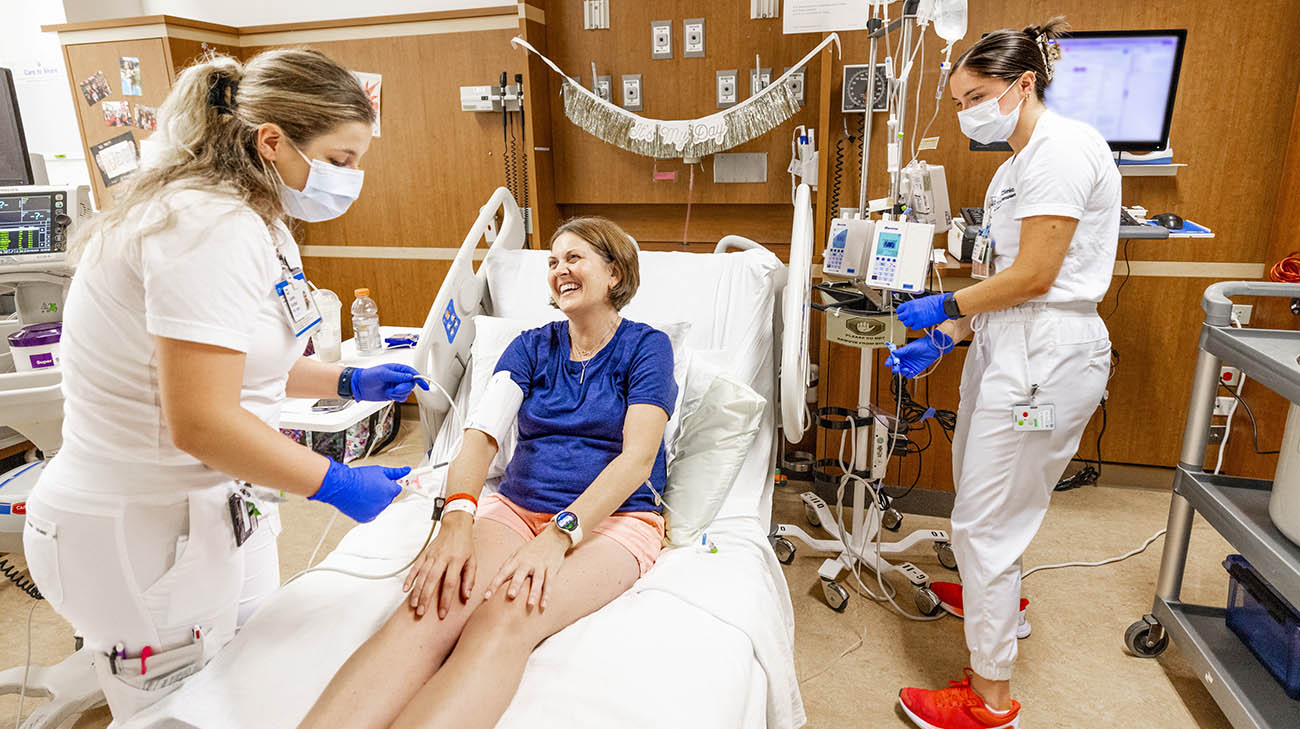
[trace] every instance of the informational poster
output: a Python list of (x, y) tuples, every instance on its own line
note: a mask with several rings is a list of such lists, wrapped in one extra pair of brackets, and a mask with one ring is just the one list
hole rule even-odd
[(138, 168), (137, 149), (133, 133), (128, 131), (113, 138), (92, 146), (91, 154), (101, 174), (105, 186), (110, 187), (119, 183), (129, 173)]
[(906, 342), (906, 328), (891, 316), (857, 316), (844, 314), (836, 315), (827, 313), (826, 321), (827, 325), (826, 336), (831, 341), (850, 346), (866, 349), (874, 349), (885, 347), (890, 340), (898, 347)]
[(783, 30), (784, 34), (815, 33), (838, 31), (862, 30), (866, 28), (869, 15), (869, 2), (865, 0), (785, 0), (785, 11), (783, 17)]
[(136, 126), (145, 131), (155, 131), (157, 127), (157, 108), (136, 103), (134, 107), (135, 111), (135, 120)]
[(107, 97), (112, 93), (107, 81), (102, 71), (97, 71), (95, 74), (80, 82), (80, 87), (84, 97), (88, 105), (92, 106)]
[(141, 71), (139, 58), (134, 57), (120, 57), (120, 74), (122, 86), (122, 94), (128, 96), (138, 96), (143, 95), (141, 81)]
[(131, 115), (129, 107), (129, 102), (123, 101), (104, 101), (102, 105), (104, 114), (105, 124), (110, 127), (127, 126), (132, 126)]
[(377, 137), (381, 136), (380, 114), (381, 108), (382, 75), (378, 74), (353, 71), (356, 78), (368, 95), (375, 113), (375, 119), (372, 131), (372, 136)]

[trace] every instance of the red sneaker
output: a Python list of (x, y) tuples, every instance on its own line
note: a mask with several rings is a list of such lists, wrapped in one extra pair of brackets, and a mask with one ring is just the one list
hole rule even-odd
[(1020, 704), (1013, 700), (1011, 709), (1004, 713), (997, 713), (989, 709), (983, 700), (970, 686), (971, 669), (967, 667), (964, 671), (966, 678), (962, 681), (949, 681), (950, 688), (941, 690), (930, 690), (914, 688), (905, 688), (900, 691), (899, 698), (903, 710), (920, 729), (1017, 729)]
[[(932, 582), (929, 588), (940, 598), (940, 607), (946, 612), (958, 618), (964, 618), (963, 609), (962, 588), (960, 584), (945, 582)], [(1032, 627), (1027, 620), (1027, 608), (1030, 601), (1021, 597), (1020, 604), (1019, 622), (1017, 626), (1017, 638), (1022, 639), (1027, 638), (1031, 633)]]

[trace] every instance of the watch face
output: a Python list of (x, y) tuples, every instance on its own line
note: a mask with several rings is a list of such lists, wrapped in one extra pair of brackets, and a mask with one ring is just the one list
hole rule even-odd
[(555, 518), (556, 525), (563, 530), (571, 532), (577, 528), (578, 524), (578, 517), (573, 512), (565, 511), (557, 514)]

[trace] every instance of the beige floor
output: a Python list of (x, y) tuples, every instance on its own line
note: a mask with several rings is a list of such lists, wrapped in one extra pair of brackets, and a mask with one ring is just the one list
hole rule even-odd
[[(1028, 578), (1024, 593), (1031, 601), (1032, 636), (1021, 642), (1014, 693), (1025, 704), (1022, 726), (1028, 729), (1102, 727), (1153, 729), (1225, 729), (1229, 726), (1206, 691), (1172, 647), (1159, 662), (1128, 657), (1122, 646), (1123, 630), (1150, 607), (1162, 540), (1145, 553), (1120, 564), (1101, 568), (1043, 571)], [(797, 619), (796, 662), (811, 728), (910, 727), (895, 707), (898, 688), (905, 685), (941, 686), (957, 676), (967, 660), (960, 622), (950, 617), (934, 623), (909, 622), (855, 593), (843, 615), (832, 612), (823, 602), (815, 571), (822, 558), (805, 550), (785, 569)], [(1164, 526), (1169, 496), (1155, 491), (1103, 487), (1060, 493), (1026, 559), (1026, 565), (1101, 558), (1127, 552)], [(72, 651), (71, 629), (43, 603), (34, 603), (5, 581), (0, 589), (0, 667), (24, 664), (28, 614), (32, 607), (32, 658), (35, 665), (55, 662)], [(1219, 563), (1230, 548), (1203, 522), (1197, 521), (1184, 589), (1185, 600), (1222, 605), (1226, 598), (1226, 577)], [(283, 509), (285, 531), (280, 542), (281, 569), (287, 577), (304, 566), (331, 513), (330, 507), (295, 499)], [(778, 493), (776, 519), (803, 523), (796, 487)], [(921, 548), (912, 561), (932, 575), (947, 575), (928, 548)], [(375, 459), (382, 462), (411, 462), (419, 449), (400, 447)], [(908, 515), (903, 530), (946, 527), (942, 520)], [(108, 714), (100, 709), (75, 722), (78, 729), (106, 727)], [(0, 727), (15, 719), (16, 697), (0, 697)], [(347, 529), (341, 521), (331, 530), (321, 554), (327, 553)], [(862, 635), (866, 642), (854, 652), (831, 662)], [(912, 609), (910, 593), (904, 592), (903, 607)]]

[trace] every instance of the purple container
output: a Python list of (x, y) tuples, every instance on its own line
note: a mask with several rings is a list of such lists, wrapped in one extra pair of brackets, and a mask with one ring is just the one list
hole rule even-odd
[(62, 327), (62, 322), (50, 322), (30, 325), (7, 336), (10, 347), (34, 347), (51, 345), (60, 342)]

